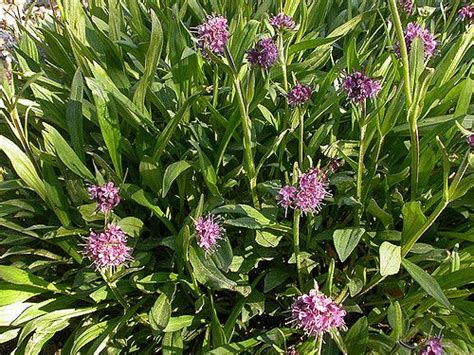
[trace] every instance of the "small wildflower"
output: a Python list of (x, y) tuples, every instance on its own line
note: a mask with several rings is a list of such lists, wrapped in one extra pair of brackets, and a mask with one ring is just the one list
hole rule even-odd
[(474, 18), (474, 5), (465, 5), (459, 10), (458, 15), (458, 19), (462, 21), (473, 22)]
[(442, 340), (438, 337), (434, 337), (430, 339), (429, 339), (426, 346), (420, 353), (420, 355), (442, 355), (443, 353), (441, 341)]
[(6, 30), (0, 28), (0, 56), (3, 57), (8, 56), (14, 48), (15, 40), (11, 33)]
[(194, 223), (195, 228), (197, 236), (197, 244), (207, 253), (212, 252), (215, 248), (218, 241), (223, 238), (224, 229), (219, 222), (217, 218), (214, 215), (210, 214), (206, 217), (199, 217)]
[(283, 13), (278, 13), (278, 14), (271, 17), (269, 21), (270, 25), (271, 25), (277, 30), (290, 30), (294, 29), (295, 25), (295, 23), (290, 16), (286, 15)]
[(330, 298), (319, 292), (317, 285), (314, 286), (316, 287), (307, 294), (298, 297), (292, 306), (292, 321), (295, 326), (303, 330), (307, 336), (317, 336), (330, 331), (332, 329), (342, 328), (346, 325), (344, 319), (346, 312), (342, 307), (337, 304)]
[(285, 210), (285, 217), (288, 209), (294, 207), (295, 198), (297, 191), (295, 187), (289, 185), (282, 187), (279, 191), (277, 197), (278, 204), (282, 206)]
[(89, 187), (88, 191), (90, 198), (96, 201), (97, 205), (97, 210), (103, 213), (108, 213), (120, 203), (121, 199), (119, 192), (119, 188), (115, 186), (113, 182), (109, 182), (102, 185), (94, 185)]
[(84, 254), (93, 261), (97, 269), (114, 268), (125, 263), (126, 262), (132, 260), (131, 253), (131, 249), (126, 244), (127, 236), (120, 228), (120, 227), (114, 224), (108, 224), (105, 230), (100, 233), (95, 233), (92, 229), (87, 239), (87, 240), (84, 250)]
[(269, 38), (266, 38), (259, 40), (255, 47), (247, 52), (247, 59), (249, 63), (253, 66), (259, 66), (264, 69), (268, 69), (277, 61), (278, 57), (278, 48), (276, 44), (273, 39)]
[(225, 17), (219, 16), (209, 15), (206, 21), (202, 24), (197, 27), (197, 34), (198, 44), (205, 56), (207, 49), (217, 55), (221, 55), (224, 53), (224, 49), (228, 42), (229, 34), (227, 20)]
[(467, 138), (466, 136), (466, 140), (469, 145), (470, 145), (471, 149), (474, 149), (474, 134), (470, 134)]
[(342, 87), (350, 101), (357, 103), (363, 103), (366, 99), (374, 97), (381, 89), (380, 83), (376, 80), (367, 77), (364, 73), (360, 72), (354, 72), (353, 74), (345, 76)]
[(400, 6), (404, 11), (407, 15), (410, 15), (412, 13), (413, 9), (413, 1), (411, 0), (399, 0), (399, 4)]
[(328, 187), (326, 174), (319, 169), (315, 168), (311, 168), (308, 172), (301, 175), (298, 182), (298, 190), (296, 194), (294, 204), (296, 208), (300, 209), (303, 214), (311, 213), (312, 214), (320, 212), (322, 208), (324, 199), (331, 196), (331, 194), (326, 187)]
[(312, 90), (311, 86), (298, 83), (297, 83), (288, 94), (287, 97), (288, 103), (290, 106), (294, 106), (301, 105), (307, 102), (311, 98)]
[[(407, 49), (408, 53), (411, 49), (412, 44), (416, 37), (421, 39), (423, 43), (424, 49), (424, 55), (427, 60), (432, 57), (435, 51), (437, 45), (437, 41), (434, 38), (433, 34), (429, 30), (424, 28), (418, 24), (414, 23), (409, 23), (404, 31), (404, 36)], [(395, 51), (398, 57), (400, 55), (400, 51), (399, 42), (395, 46)]]

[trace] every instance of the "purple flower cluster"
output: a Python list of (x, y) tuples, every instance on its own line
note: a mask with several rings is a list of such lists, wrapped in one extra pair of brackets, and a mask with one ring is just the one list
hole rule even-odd
[(121, 201), (121, 198), (119, 194), (119, 188), (115, 186), (113, 182), (109, 182), (102, 185), (94, 185), (89, 187), (88, 191), (90, 198), (97, 202), (97, 210), (103, 213), (107, 213), (114, 209)]
[(467, 143), (469, 144), (472, 149), (474, 149), (474, 134), (470, 134), (466, 139)]
[(279, 13), (276, 15), (271, 17), (269, 21), (270, 25), (271, 25), (277, 30), (291, 30), (295, 28), (295, 23), (290, 16), (286, 15), (283, 13)]
[(399, 0), (399, 4), (400, 6), (404, 11), (407, 15), (410, 15), (412, 13), (413, 9), (413, 1), (411, 0)]
[(374, 97), (381, 89), (380, 83), (376, 80), (367, 77), (364, 73), (360, 72), (354, 72), (353, 74), (345, 76), (342, 87), (350, 101), (357, 103), (361, 103), (370, 98)]
[(311, 86), (302, 84), (301, 83), (297, 83), (287, 95), (287, 99), (288, 103), (290, 106), (294, 106), (301, 105), (305, 103), (310, 99), (312, 94), (312, 90)]
[(201, 217), (197, 218), (194, 224), (197, 237), (197, 242), (199, 246), (207, 253), (211, 253), (215, 248), (218, 241), (223, 238), (224, 229), (218, 219), (214, 215), (210, 214), (205, 217)]
[[(435, 52), (437, 44), (433, 34), (429, 30), (424, 28), (418, 24), (414, 23), (409, 23), (404, 31), (404, 37), (408, 52), (411, 50), (412, 43), (417, 37), (421, 39), (423, 43), (424, 49), (424, 54), (426, 59), (431, 58)], [(400, 47), (398, 42), (394, 48), (397, 55), (400, 56)]]
[(272, 38), (265, 38), (258, 41), (255, 47), (247, 52), (247, 59), (249, 63), (253, 66), (258, 66), (264, 69), (268, 69), (277, 61), (278, 57), (278, 46)]
[(472, 22), (474, 19), (474, 5), (465, 5), (459, 10), (458, 15), (458, 19), (464, 21)]
[(126, 244), (127, 236), (120, 228), (120, 227), (114, 224), (108, 224), (105, 230), (98, 234), (91, 230), (84, 249), (84, 254), (93, 261), (97, 269), (114, 268), (125, 263), (126, 262), (132, 260), (131, 253), (131, 249)]
[(434, 337), (430, 339), (429, 339), (426, 346), (420, 353), (420, 355), (442, 355), (443, 353), (441, 341), (442, 340), (438, 337)]
[(218, 55), (222, 55), (224, 53), (224, 49), (228, 42), (229, 34), (227, 20), (225, 17), (219, 16), (209, 15), (206, 21), (202, 24), (197, 27), (197, 34), (198, 44), (205, 56), (206, 52), (204, 51), (208, 50)]
[(298, 297), (292, 306), (292, 322), (294, 322), (295, 326), (301, 329), (309, 336), (317, 336), (327, 332), (335, 328), (341, 328), (345, 326), (344, 318), (346, 314), (345, 310), (330, 298), (319, 292), (317, 288), (313, 288), (308, 294)]
[(281, 188), (276, 198), (277, 198), (278, 204), (285, 208), (285, 215), (288, 208), (299, 209), (304, 214), (312, 213), (310, 214), (318, 213), (322, 207), (324, 199), (331, 196), (331, 194), (328, 190), (327, 179), (326, 174), (319, 169), (315, 168), (311, 168), (308, 172), (302, 174), (299, 179), (297, 187), (289, 186), (285, 186)]

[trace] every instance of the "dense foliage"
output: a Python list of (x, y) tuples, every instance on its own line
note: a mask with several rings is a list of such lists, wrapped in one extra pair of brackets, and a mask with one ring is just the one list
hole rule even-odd
[(229, 0), (61, 0), (54, 15), (38, 21), (20, 19), (3, 52), (0, 146), (0, 353), (26, 354), (60, 351), (65, 354), (121, 353), (162, 354), (239, 353), (409, 354), (413, 352), (467, 354), (473, 351), (474, 304), (470, 298), (474, 278), (473, 161), (472, 147), (473, 34), (472, 16), (460, 1)]

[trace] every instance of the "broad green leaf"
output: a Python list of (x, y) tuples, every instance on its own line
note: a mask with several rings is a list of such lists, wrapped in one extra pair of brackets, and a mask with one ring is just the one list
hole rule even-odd
[(3, 306), (19, 302), (22, 302), (32, 297), (40, 294), (46, 291), (42, 288), (25, 285), (17, 285), (4, 282), (0, 282), (0, 292), (1, 296), (0, 301), (0, 306)]
[(41, 288), (41, 289), (55, 292), (59, 292), (64, 289), (64, 286), (56, 285), (28, 272), (13, 266), (0, 265), (0, 279), (1, 279), (12, 284), (19, 285), (31, 286)]
[(452, 309), (452, 306), (436, 280), (429, 274), (417, 265), (412, 263), (406, 259), (402, 259), (402, 264), (407, 271), (418, 284), (424, 289), (427, 294), (431, 296), (435, 299), (442, 305), (449, 309)]
[(31, 188), (44, 200), (46, 199), (46, 191), (43, 180), (41, 180), (33, 164), (26, 154), (21, 150), (14, 143), (4, 136), (0, 136), (0, 149), (6, 154), (10, 161), (15, 171), (22, 180)]
[(191, 167), (191, 165), (186, 161), (178, 161), (168, 166), (165, 171), (163, 178), (162, 197), (165, 198), (172, 184), (177, 177), (185, 171)]
[(424, 215), (422, 211), (420, 202), (408, 202), (403, 205), (402, 211), (403, 219), (402, 241), (402, 245), (420, 230), (423, 225), (426, 221), (426, 217)]
[(195, 274), (196, 279), (202, 284), (209, 286), (210, 288), (219, 290), (222, 289), (226, 289), (235, 290), (237, 285), (235, 282), (225, 277), (210, 258), (205, 256), (204, 252), (200, 248), (198, 249), (192, 246), (191, 246), (189, 250), (189, 258)]
[(172, 310), (171, 305), (166, 294), (162, 293), (157, 299), (154, 304), (149, 313), (149, 318), (150, 324), (153, 330), (161, 332), (165, 329), (169, 322), (171, 315)]
[(163, 336), (162, 345), (162, 354), (165, 355), (179, 355), (183, 354), (184, 346), (182, 336), (180, 331), (168, 332), (167, 333), (165, 329), (166, 334)]
[(77, 175), (89, 181), (94, 181), (94, 176), (90, 171), (84, 164), (62, 136), (55, 128), (45, 123), (44, 124), (45, 129), (43, 132), (44, 137), (46, 142), (50, 144), (54, 151), (62, 162)]
[(121, 132), (118, 112), (114, 101), (110, 99), (111, 94), (108, 94), (102, 87), (100, 83), (96, 80), (88, 78), (87, 83), (92, 92), (96, 110), (96, 114), (100, 129), (106, 146), (116, 172), (120, 179), (123, 177), (121, 150), (121, 146), (120, 142), (122, 137)]
[(280, 241), (283, 237), (283, 235), (276, 235), (270, 232), (257, 230), (256, 233), (256, 240), (255, 238), (256, 243), (264, 247), (270, 248), (274, 248), (278, 246), (280, 242)]
[(143, 228), (144, 224), (141, 220), (135, 217), (126, 217), (122, 219), (117, 223), (120, 228), (129, 236), (134, 237), (134, 238), (139, 236)]
[(403, 321), (403, 315), (401, 307), (398, 301), (394, 301), (388, 308), (387, 314), (387, 318), (391, 328), (392, 328), (392, 332), (391, 336), (398, 340), (402, 335), (404, 330)]
[(387, 276), (397, 274), (399, 271), (401, 263), (401, 247), (394, 245), (386, 241), (381, 244), (379, 251), (380, 259), (380, 274), (383, 276)]
[(182, 315), (184, 316), (172, 317), (170, 318), (168, 323), (165, 329), (164, 328), (164, 332), (175, 332), (180, 330), (191, 325), (194, 319), (194, 316), (188, 315)]
[(349, 355), (356, 355), (365, 353), (367, 348), (369, 336), (369, 326), (367, 318), (365, 316), (359, 318), (355, 324), (350, 328), (344, 339), (345, 344)]
[(334, 231), (333, 238), (335, 248), (340, 260), (343, 262), (347, 259), (358, 244), (361, 238), (365, 234), (365, 229), (355, 227), (357, 228), (353, 228), (339, 229)]

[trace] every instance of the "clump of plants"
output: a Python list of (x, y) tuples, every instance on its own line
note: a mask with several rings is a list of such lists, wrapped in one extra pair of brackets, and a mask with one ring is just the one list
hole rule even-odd
[(124, 0), (88, 1), (60, 0), (53, 15), (33, 22), (20, 17), (15, 30), (3, 29), (0, 138), (0, 352), (20, 354), (60, 353), (223, 354), (364, 354), (467, 354), (473, 352), (474, 307), (471, 298), (473, 278), (473, 134), (472, 119), (473, 41), (472, 4), (455, 1), (304, 1)]

